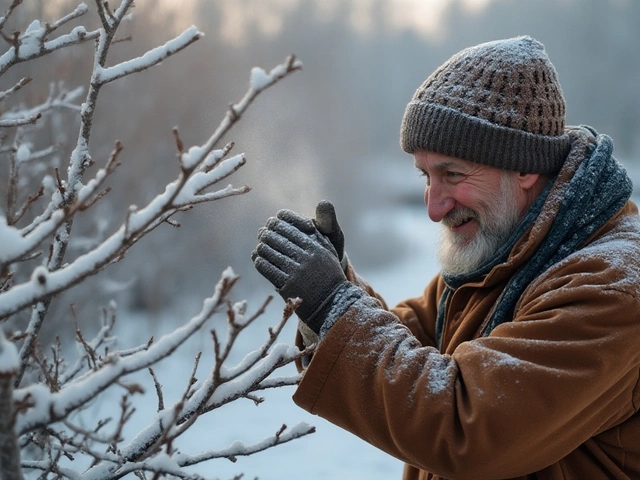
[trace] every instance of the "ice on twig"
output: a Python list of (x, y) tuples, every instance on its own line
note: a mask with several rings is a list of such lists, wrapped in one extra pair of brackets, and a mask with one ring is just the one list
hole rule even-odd
[[(198, 172), (191, 176), (179, 193), (175, 200), (177, 204), (186, 204), (195, 199), (198, 194), (208, 187), (227, 177), (246, 162), (244, 154), (240, 154), (227, 159), (219, 163), (214, 169), (209, 172)], [(183, 167), (187, 168), (183, 154)], [(189, 152), (195, 148), (192, 147)]]
[(16, 160), (19, 164), (20, 163), (28, 161), (31, 155), (30, 149), (28, 145), (24, 144), (21, 144), (18, 148), (16, 154)]
[(41, 24), (40, 24), (39, 20), (33, 20), (29, 26), (27, 28), (24, 34), (24, 36), (30, 35), (41, 30), (42, 28)]
[(273, 82), (273, 79), (266, 71), (259, 67), (253, 67), (251, 71), (251, 79), (250, 81), (251, 89), (255, 91), (259, 91), (267, 87), (271, 83)]
[(7, 224), (6, 217), (0, 215), (0, 244), (2, 247), (0, 250), (0, 263), (7, 261), (11, 258), (21, 255), (21, 253), (27, 250), (28, 241), (20, 234), (19, 230)]
[(141, 56), (130, 60), (125, 61), (111, 67), (105, 68), (97, 66), (94, 71), (94, 81), (104, 84), (135, 72), (143, 70), (158, 64), (163, 60), (181, 50), (194, 41), (205, 35), (192, 26), (181, 34), (163, 45), (150, 50)]
[(189, 150), (181, 155), (181, 162), (183, 169), (190, 170), (196, 167), (199, 162), (203, 159), (205, 153), (203, 148), (199, 146), (191, 146)]
[(34, 20), (28, 27), (20, 39), (20, 54), (22, 57), (34, 55), (39, 51), (41, 42), (45, 32), (38, 20)]
[(31, 281), (42, 286), (46, 285), (49, 272), (44, 266), (37, 266), (33, 271), (31, 277)]

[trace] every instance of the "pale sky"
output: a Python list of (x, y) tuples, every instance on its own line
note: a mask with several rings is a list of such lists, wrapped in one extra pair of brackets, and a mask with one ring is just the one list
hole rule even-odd
[[(450, 0), (393, 0), (394, 7), (386, 13), (392, 25), (403, 28), (412, 28), (427, 35), (437, 35), (439, 31), (440, 17)], [(352, 0), (354, 7), (354, 15), (352, 20), (356, 28), (366, 31), (367, 27), (367, 8), (371, 1), (368, 0)], [(463, 0), (463, 5), (471, 11), (479, 9), (487, 4), (492, 0)], [(341, 0), (333, 0), (332, 4)]]
[[(226, 40), (232, 43), (242, 43), (247, 28), (257, 28), (265, 35), (276, 35), (283, 26), (283, 16), (295, 7), (302, 0), (247, 0), (240, 2), (230, 0), (221, 3), (224, 19), (221, 35)], [(401, 28), (414, 29), (423, 35), (436, 37), (439, 32), (440, 16), (450, 0), (393, 0), (393, 7), (384, 12), (391, 25)], [(371, 26), (370, 10), (371, 0), (348, 0), (351, 7), (351, 21), (355, 29), (364, 33), (368, 32)], [(172, 10), (177, 20), (190, 21), (192, 8), (200, 0), (143, 0), (156, 2)], [(343, 0), (323, 0), (316, 2), (318, 19), (330, 21)], [(493, 0), (462, 0), (463, 5), (471, 11), (480, 9)]]

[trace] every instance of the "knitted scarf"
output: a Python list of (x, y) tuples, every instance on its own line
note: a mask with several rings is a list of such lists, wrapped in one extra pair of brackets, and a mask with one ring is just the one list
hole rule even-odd
[(515, 244), (532, 225), (532, 235), (549, 224), (548, 216), (553, 214), (553, 221), (541, 244), (529, 259), (512, 277), (496, 302), (482, 335), (487, 337), (498, 325), (512, 320), (515, 306), (523, 291), (536, 277), (580, 248), (586, 240), (624, 206), (632, 193), (632, 184), (625, 170), (612, 155), (613, 143), (610, 137), (598, 134), (590, 127), (582, 126), (569, 129), (572, 147), (562, 169), (554, 180), (550, 182), (529, 209), (508, 240), (490, 259), (473, 272), (457, 275), (442, 275), (446, 285), (439, 304), (436, 328), (437, 341), (441, 344), (447, 300), (454, 291), (463, 284), (480, 279), (496, 266), (505, 262)]

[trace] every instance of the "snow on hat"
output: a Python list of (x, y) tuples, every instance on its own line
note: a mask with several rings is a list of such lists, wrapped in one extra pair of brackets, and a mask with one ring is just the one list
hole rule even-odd
[(400, 140), (403, 150), (410, 154), (420, 150), (431, 151), (502, 169), (530, 173), (551, 174), (559, 171), (570, 149), (570, 138), (565, 132), (565, 103), (555, 68), (550, 61), (542, 44), (528, 35), (481, 44), (462, 50), (442, 65), (418, 88), (406, 109), (402, 122)]

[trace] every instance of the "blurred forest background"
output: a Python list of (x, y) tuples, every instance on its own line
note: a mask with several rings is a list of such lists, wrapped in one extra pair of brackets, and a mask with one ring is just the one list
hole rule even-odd
[[(614, 138), (617, 158), (632, 168), (640, 155), (640, 1), (634, 0), (352, 0), (137, 0), (130, 39), (113, 47), (111, 63), (131, 58), (165, 42), (194, 23), (206, 37), (155, 69), (120, 80), (102, 92), (91, 148), (99, 169), (118, 138), (125, 145), (113, 191), (77, 226), (88, 238), (110, 234), (109, 226), (121, 223), (129, 204), (143, 205), (163, 190), (177, 170), (175, 143), (170, 130), (177, 125), (186, 144), (201, 144), (220, 121), (230, 103), (238, 101), (248, 87), (250, 69), (256, 65), (268, 70), (293, 53), (303, 61), (304, 69), (261, 95), (226, 141), (235, 140), (235, 153), (246, 152), (248, 164), (230, 179), (236, 185), (249, 184), (251, 193), (202, 207), (180, 218), (182, 232), (165, 225), (131, 250), (128, 261), (99, 275), (100, 289), (82, 284), (91, 300), (116, 296), (122, 307), (153, 312), (176, 308), (193, 294), (195, 310), (228, 264), (243, 277), (237, 288), (247, 294), (268, 287), (249, 261), (259, 227), (280, 208), (289, 208), (311, 216), (319, 199), (333, 200), (347, 237), (347, 251), (359, 271), (380, 268), (404, 255), (403, 240), (384, 220), (398, 208), (422, 203), (422, 182), (414, 172), (412, 159), (400, 150), (398, 136), (402, 113), (415, 90), (433, 70), (460, 49), (486, 41), (528, 33), (543, 42), (558, 71), (568, 106), (568, 124), (588, 124)], [(59, 52), (10, 72), (0, 90), (7, 89), (18, 76), (31, 75), (35, 82), (15, 98), (28, 105), (47, 96), (50, 82), (70, 88), (87, 83), (92, 61), (93, 47), (88, 44)], [(24, 31), (32, 19), (54, 20), (78, 4), (67, 0), (26, 0), (12, 20), (11, 28)], [(68, 112), (59, 116), (65, 135), (55, 138), (62, 145), (56, 160), (63, 166), (76, 142), (78, 119)], [(0, 176), (6, 175), (7, 166), (0, 163)], [(11, 1), (0, 0), (2, 12)]]

